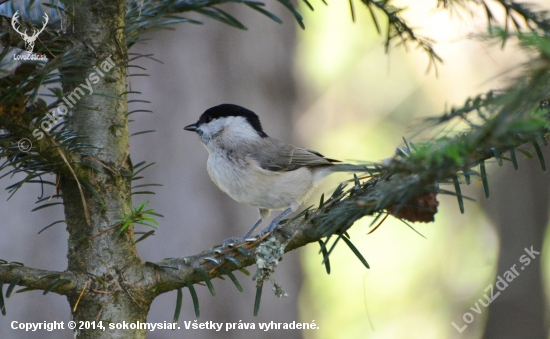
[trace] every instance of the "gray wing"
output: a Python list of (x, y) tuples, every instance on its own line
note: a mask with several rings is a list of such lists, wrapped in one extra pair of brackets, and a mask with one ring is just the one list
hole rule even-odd
[(339, 161), (326, 158), (320, 153), (286, 143), (273, 138), (261, 138), (261, 142), (256, 145), (257, 147), (249, 153), (249, 157), (257, 162), (261, 168), (272, 171), (292, 171), (304, 167), (328, 166), (335, 162)]

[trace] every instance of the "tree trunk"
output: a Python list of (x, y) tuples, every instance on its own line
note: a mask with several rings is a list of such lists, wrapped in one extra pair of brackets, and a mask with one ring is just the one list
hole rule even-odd
[[(89, 190), (80, 189), (74, 177), (60, 177), (60, 185), (63, 196), (68, 235), (68, 270), (98, 277), (96, 284), (85, 289), (83, 297), (78, 294), (69, 294), (68, 299), (77, 325), (76, 338), (145, 338), (145, 330), (115, 330), (79, 329), (80, 321), (103, 320), (103, 326), (108, 326), (108, 322), (116, 323), (131, 322), (145, 322), (152, 298), (144, 298), (144, 291), (128, 286), (127, 268), (140, 262), (133, 239), (132, 225), (117, 237), (118, 228), (114, 226), (130, 212), (131, 200), (131, 163), (128, 155), (129, 143), (126, 93), (126, 70), (127, 54), (124, 30), (125, 22), (125, 2), (108, 0), (83, 0), (76, 3), (82, 9), (75, 11), (74, 29), (69, 26), (69, 32), (79, 48), (93, 51), (88, 69), (61, 69), (63, 78), (75, 78), (93, 80), (90, 75), (94, 72), (100, 79), (98, 83), (93, 85), (93, 92), (100, 95), (84, 95), (74, 104), (69, 121), (70, 127), (75, 133), (86, 137), (84, 143), (91, 145), (90, 153), (96, 158), (89, 164), (99, 170), (80, 170), (78, 177), (85, 177), (101, 198), (104, 205)], [(63, 88), (65, 97), (71, 99), (70, 95), (81, 84), (64, 81)], [(117, 65), (110, 69), (109, 60)]]
[[(490, 183), (491, 195), (489, 200), (481, 199), (482, 204), (499, 231), (500, 239), (500, 252), (497, 275), (501, 275), (514, 265), (523, 267), (519, 260), (520, 256), (525, 255), (525, 248), (530, 249), (532, 245), (534, 251), (542, 252), (544, 235), (548, 222), (548, 208), (550, 193), (550, 176), (542, 171), (537, 159), (530, 159), (520, 162), (518, 171), (514, 172), (511, 166), (505, 166), (495, 175), (497, 179)], [(501, 339), (516, 338), (547, 338), (547, 325), (545, 325), (545, 315), (546, 303), (542, 277), (542, 257), (533, 258), (528, 266), (518, 269), (520, 273), (490, 305), (484, 339), (490, 339), (497, 338)], [(549, 157), (548, 149), (544, 149), (545, 159)]]

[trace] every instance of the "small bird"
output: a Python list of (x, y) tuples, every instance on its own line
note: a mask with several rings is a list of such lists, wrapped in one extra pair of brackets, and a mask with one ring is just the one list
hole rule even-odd
[[(184, 130), (197, 132), (209, 153), (207, 168), (211, 180), (224, 192), (235, 200), (258, 208), (260, 218), (241, 240), (249, 238), (254, 231), (269, 215), (271, 210), (285, 210), (276, 217), (266, 229), (262, 230), (262, 234), (273, 231), (283, 217), (296, 210), (326, 176), (334, 172), (366, 172), (365, 166), (346, 164), (335, 164), (340, 161), (324, 157), (320, 153), (304, 148), (298, 147), (270, 137), (264, 132), (258, 116), (253, 112), (243, 107), (232, 104), (221, 104), (205, 111), (196, 123), (185, 126)], [(229, 238), (224, 243), (233, 240), (236, 238)]]

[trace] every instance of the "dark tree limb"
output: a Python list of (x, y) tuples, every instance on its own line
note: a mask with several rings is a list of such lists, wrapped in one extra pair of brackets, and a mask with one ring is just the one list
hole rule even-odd
[(50, 291), (62, 295), (68, 295), (76, 291), (84, 286), (85, 282), (91, 280), (87, 276), (80, 274), (76, 274), (73, 272), (62, 272), (43, 270), (19, 265), (21, 264), (8, 263), (0, 264), (0, 281), (8, 284), (14, 281), (17, 281), (17, 285), (26, 287), (30, 289), (42, 290), (46, 290), (52, 286), (56, 281), (63, 280), (64, 282), (58, 284)]

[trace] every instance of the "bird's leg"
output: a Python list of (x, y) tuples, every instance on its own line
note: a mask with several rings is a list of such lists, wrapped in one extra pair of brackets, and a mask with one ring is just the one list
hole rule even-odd
[(281, 219), (290, 213), (292, 213), (296, 208), (295, 206), (291, 206), (288, 208), (275, 218), (273, 220), (268, 227), (267, 227), (260, 232), (260, 237), (265, 234), (271, 232), (275, 229), (276, 229)]
[(260, 225), (263, 220), (263, 219), (261, 216), (259, 219), (253, 226), (242, 238), (243, 240), (249, 238), (255, 229)]
[(225, 239), (222, 244), (222, 248), (226, 248), (230, 246), (234, 246), (242, 243), (246, 241), (251, 235), (254, 231), (262, 222), (265, 219), (269, 216), (270, 212), (268, 209), (261, 209), (260, 207), (259, 212), (260, 216), (258, 220), (253, 226), (242, 238), (232, 237)]
[(252, 233), (258, 226), (263, 220), (262, 216), (259, 219), (247, 233), (241, 238), (235, 237), (231, 237), (224, 240), (222, 244), (222, 248), (226, 248), (235, 246), (243, 243), (249, 238)]
[(254, 231), (261, 223), (264, 220), (269, 216), (271, 210), (260, 208), (259, 209), (260, 218), (259, 219), (248, 232), (244, 235), (242, 239), (246, 239), (249, 238)]

